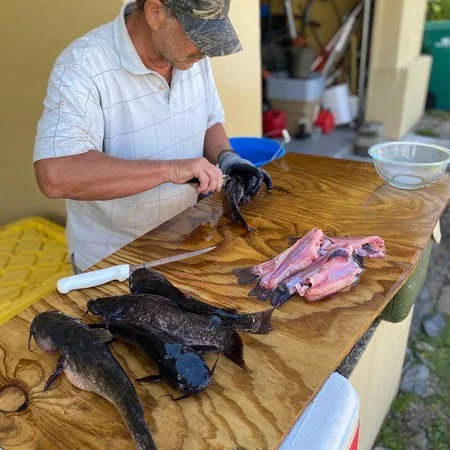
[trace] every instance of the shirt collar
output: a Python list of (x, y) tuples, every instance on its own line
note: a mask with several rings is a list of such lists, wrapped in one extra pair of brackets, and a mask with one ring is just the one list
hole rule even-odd
[(135, 8), (135, 1), (128, 1), (123, 6), (119, 15), (114, 21), (114, 35), (115, 45), (121, 61), (123, 68), (129, 72), (136, 75), (154, 74), (155, 72), (147, 68), (142, 61), (130, 37), (125, 21), (125, 16), (132, 12)]

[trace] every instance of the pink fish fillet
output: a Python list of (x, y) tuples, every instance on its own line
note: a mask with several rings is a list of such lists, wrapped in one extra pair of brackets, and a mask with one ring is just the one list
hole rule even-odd
[[(238, 279), (239, 284), (243, 285), (250, 284), (263, 278), (272, 273), (286, 260), (292, 261), (299, 252), (299, 250), (304, 250), (305, 244), (309, 243), (313, 236), (318, 236), (322, 241), (323, 237), (323, 232), (319, 229), (313, 229), (302, 238), (298, 240), (289, 248), (274, 258), (256, 266), (248, 268), (239, 268), (232, 270)], [(318, 256), (318, 250), (317, 248), (316, 257)], [(301, 268), (294, 270), (296, 271), (301, 270)]]
[(385, 258), (385, 244), (383, 239), (377, 236), (346, 238), (325, 236), (323, 244), (319, 252), (320, 254), (324, 254), (325, 252), (349, 245), (351, 245), (358, 256), (372, 258)]
[(350, 287), (358, 282), (360, 276), (364, 270), (352, 257), (353, 250), (351, 245), (337, 250), (333, 253), (334, 257), (332, 258), (321, 267), (319, 272), (315, 274), (307, 280), (307, 285), (297, 284), (297, 290), (299, 294), (309, 301), (316, 301), (330, 296), (338, 292)]
[(281, 282), (269, 297), (274, 307), (279, 307), (290, 299), (298, 290), (297, 286), (301, 286), (305, 284), (307, 280), (320, 270), (320, 269), (330, 258), (333, 252), (333, 250), (316, 259), (308, 266), (304, 269)]
[(315, 228), (302, 238), (286, 251), (279, 255), (279, 260), (274, 271), (268, 273), (262, 277), (259, 284), (265, 289), (272, 290), (276, 288), (280, 282), (310, 265), (314, 260), (318, 258), (318, 252), (323, 242), (323, 231)]

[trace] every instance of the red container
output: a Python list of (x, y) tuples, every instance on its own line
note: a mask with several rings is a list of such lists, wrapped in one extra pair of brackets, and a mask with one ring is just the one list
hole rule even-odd
[(326, 110), (322, 109), (319, 114), (317, 119), (315, 125), (316, 126), (321, 128), (323, 133), (326, 134), (331, 133), (335, 128), (336, 127), (333, 113), (329, 110)]
[(287, 121), (286, 120), (286, 115), (283, 111), (279, 110), (269, 110), (264, 113), (263, 118), (263, 130), (264, 136), (272, 138), (278, 137), (282, 137), (282, 130), (286, 128)]

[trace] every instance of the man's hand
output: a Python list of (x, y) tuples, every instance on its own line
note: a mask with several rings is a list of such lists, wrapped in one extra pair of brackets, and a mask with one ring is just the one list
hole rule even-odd
[(201, 182), (196, 189), (197, 193), (205, 195), (215, 191), (220, 191), (223, 184), (223, 176), (222, 171), (215, 166), (208, 162), (205, 158), (201, 157), (201, 158), (168, 161), (168, 165), (169, 181), (175, 184), (184, 184), (193, 178), (196, 178)]
[(224, 174), (233, 177), (239, 177), (242, 181), (244, 185), (244, 196), (242, 199), (242, 203), (247, 203), (251, 197), (255, 196), (261, 187), (263, 181), (266, 185), (268, 190), (272, 189), (272, 181), (270, 175), (263, 170), (256, 167), (249, 161), (242, 158), (237, 154), (231, 151), (222, 154), (219, 159), (219, 165)]

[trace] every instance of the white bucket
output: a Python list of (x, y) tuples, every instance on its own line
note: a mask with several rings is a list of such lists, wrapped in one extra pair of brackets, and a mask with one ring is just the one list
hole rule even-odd
[(340, 84), (325, 90), (323, 101), (324, 108), (332, 111), (337, 126), (351, 123), (353, 119), (352, 109), (350, 100), (350, 96), (348, 84)]

